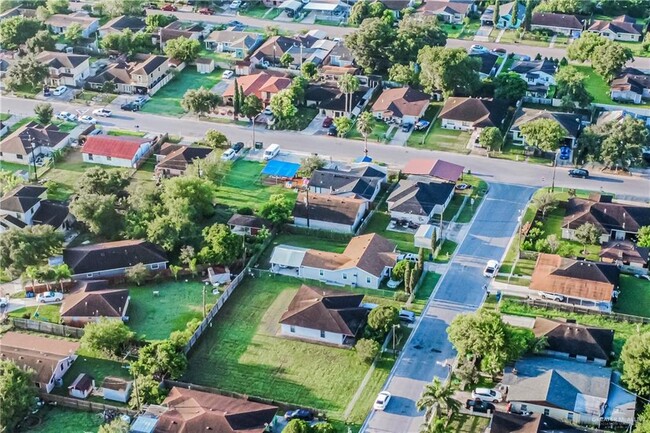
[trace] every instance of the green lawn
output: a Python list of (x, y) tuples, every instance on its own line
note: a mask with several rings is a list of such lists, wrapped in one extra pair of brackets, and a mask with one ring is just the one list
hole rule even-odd
[[(389, 128), (388, 124), (373, 117), (371, 125), (372, 125), (372, 132), (368, 136), (368, 141), (382, 142), (386, 142), (386, 134)], [(359, 140), (364, 140), (363, 136), (358, 132), (355, 125), (345, 138)]]
[(0, 112), (0, 121), (5, 121), (12, 117), (11, 116), (9, 113)]
[(646, 317), (650, 317), (650, 281), (633, 277), (629, 275), (621, 275), (620, 280), (620, 284), (621, 292), (617, 302), (614, 307), (614, 311), (619, 313)]
[(36, 420), (37, 425), (21, 430), (25, 433), (51, 433), (74, 432), (86, 433), (89, 432), (95, 433), (103, 423), (101, 414), (92, 412), (78, 411), (57, 406), (46, 405), (35, 414), (30, 416), (28, 421)]
[(114, 136), (125, 136), (140, 137), (144, 137), (147, 133), (140, 131), (124, 130), (118, 129), (107, 130), (107, 135)]
[(417, 315), (421, 314), (441, 276), (441, 275), (436, 273), (430, 272), (426, 272), (422, 283), (416, 293), (415, 298), (412, 304), (408, 309), (413, 310)]
[(273, 241), (261, 256), (258, 262), (261, 269), (267, 269), (269, 266), (269, 260), (272, 254), (274, 247), (281, 244), (285, 244), (303, 248), (307, 248), (336, 253), (342, 253), (345, 249), (349, 241), (342, 240), (326, 239), (320, 238), (314, 234), (307, 235), (284, 233), (277, 235)]
[(142, 108), (142, 112), (149, 113), (173, 116), (179, 116), (185, 113), (180, 104), (181, 99), (187, 90), (192, 89), (197, 89), (201, 87), (205, 87), (209, 90), (221, 80), (221, 75), (217, 69), (209, 74), (199, 74), (194, 66), (188, 66), (179, 75), (170, 82), (161, 88)]
[(389, 213), (377, 211), (374, 214), (363, 232), (364, 234), (371, 233), (376, 233), (392, 241), (397, 244), (397, 247), (400, 252), (408, 252), (417, 253), (419, 249), (414, 246), (414, 235), (411, 233), (391, 231), (387, 230), (387, 228), (390, 222), (390, 217)]
[(415, 135), (415, 137), (409, 139), (408, 145), (417, 148), (454, 152), (467, 154), (471, 151), (466, 147), (471, 134), (465, 131), (446, 129), (442, 128), (440, 119), (437, 119), (422, 143), (420, 134)]
[(650, 51), (647, 51), (643, 49), (643, 44), (640, 42), (635, 42), (617, 41), (618, 43), (631, 50), (635, 56), (640, 57), (650, 57)]
[[(146, 285), (141, 287), (133, 286), (128, 289), (131, 299), (128, 312), (129, 319), (128, 326), (142, 338), (149, 340), (167, 339), (172, 331), (185, 329), (187, 322), (195, 318), (202, 319), (202, 293), (204, 284), (198, 281), (175, 281), (174, 280)], [(216, 301), (219, 297), (212, 294), (212, 287), (207, 287), (206, 294), (206, 312)], [(160, 296), (154, 296), (153, 291), (158, 291)]]
[(265, 164), (247, 161), (236, 161), (217, 189), (216, 197), (216, 201), (221, 204), (237, 209), (243, 207), (250, 207), (254, 209), (259, 209), (269, 198), (272, 194), (284, 194), (294, 200), (297, 194), (291, 190), (284, 188), (282, 184), (269, 186), (262, 185), (260, 176)]
[(446, 263), (448, 262), (458, 246), (456, 242), (446, 239), (442, 245), (434, 262), (439, 263)]
[(57, 120), (56, 119), (52, 121), (52, 124), (58, 126), (60, 131), (63, 132), (69, 132), (76, 128), (79, 125), (77, 124), (78, 123), (65, 121)]
[(611, 99), (610, 94), (610, 88), (607, 82), (589, 66), (581, 65), (571, 65), (574, 67), (580, 72), (586, 75), (587, 77), (585, 84), (587, 90), (594, 98), (594, 103), (608, 104), (635, 107), (642, 107), (645, 105), (650, 106), (650, 103), (638, 104), (633, 104), (619, 103)]
[(449, 204), (445, 209), (443, 216), (443, 221), (451, 221), (459, 211), (465, 199), (465, 195), (460, 195), (462, 194), (455, 193), (451, 200)]
[(15, 172), (17, 171), (24, 170), (30, 172), (31, 175), (32, 171), (32, 165), (14, 163), (2, 161), (0, 161), (0, 170), (7, 171)]
[(367, 371), (368, 367), (359, 362), (354, 351), (350, 350), (283, 338), (276, 335), (279, 329), (278, 321), (300, 286), (300, 281), (287, 277), (275, 276), (247, 279), (239, 286), (198, 344), (190, 353), (188, 370), (182, 379), (189, 382), (305, 406), (315, 407), (327, 411), (329, 416), (340, 419), (341, 415)]
[[(41, 304), (31, 307), (25, 307), (17, 309), (9, 313), (9, 317), (24, 318), (28, 318), (33, 320), (37, 320), (45, 322), (59, 323), (60, 319), (59, 309), (60, 311), (60, 304)], [(29, 318), (24, 316), (29, 315)]]
[(310, 107), (299, 107), (294, 127), (289, 129), (301, 131), (308, 127), (311, 121), (315, 118), (318, 113), (318, 109)]
[(449, 427), (451, 433), (484, 433), (490, 422), (490, 418), (465, 414), (460, 414), (453, 417)]
[(475, 19), (477, 20), (473, 20), (467, 25), (463, 26), (462, 31), (458, 37), (460, 39), (473, 39), (473, 38), (480, 27), (480, 20)]
[[(407, 146), (422, 146), (423, 141), (427, 133), (428, 129), (418, 130), (420, 131), (413, 130), (407, 141)], [(434, 120), (442, 107), (442, 102), (432, 102), (427, 109), (422, 119), (426, 120), (430, 122)], [(431, 126), (432, 129), (435, 126)]]
[(272, 8), (271, 12), (270, 10), (262, 4), (257, 4), (239, 12), (243, 16), (247, 16), (262, 19), (272, 20), (276, 18), (282, 13), (282, 9), (278, 8)]
[(453, 24), (445, 23), (440, 25), (441, 29), (445, 31), (447, 33), (447, 37), (453, 39), (458, 39), (461, 34), (463, 30), (464, 26), (463, 24)]

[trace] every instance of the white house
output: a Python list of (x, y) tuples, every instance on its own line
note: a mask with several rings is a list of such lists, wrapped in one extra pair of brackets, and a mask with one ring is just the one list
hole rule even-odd
[(354, 233), (361, 222), (368, 208), (368, 203), (365, 199), (323, 194), (308, 194), (301, 192), (299, 194), (293, 210), (294, 225), (308, 228), (347, 233)]
[(361, 198), (370, 202), (374, 201), (381, 189), (381, 185), (385, 183), (387, 179), (385, 168), (373, 165), (361, 165), (348, 170), (344, 170), (336, 168), (332, 169), (318, 169), (313, 172), (308, 184), (310, 192), (321, 194), (330, 194), (338, 196), (357, 198)]
[(88, 137), (82, 149), (83, 162), (129, 168), (137, 168), (146, 159), (152, 147), (152, 140), (148, 138), (125, 136), (94, 135)]
[(422, 9), (422, 13), (425, 15), (433, 15), (439, 18), (443, 22), (455, 24), (462, 24), (464, 19), (471, 10), (472, 8), (472, 4), (467, 2), (446, 1), (443, 0), (439, 1), (426, 1)]
[(36, 122), (30, 122), (8, 136), (0, 142), (0, 161), (22, 164), (32, 164), (34, 158), (40, 155), (50, 155), (56, 151), (60, 150), (69, 145), (70, 141), (69, 134), (60, 131), (58, 127), (53, 124), (42, 126)]
[(637, 69), (631, 68), (625, 68), (619, 76), (610, 83), (610, 95), (613, 100), (628, 101), (638, 104), (650, 99), (650, 76)]
[(612, 21), (596, 20), (593, 23), (588, 29), (589, 32), (598, 34), (611, 40), (639, 42), (643, 36), (643, 25), (636, 25), (636, 19), (625, 15), (623, 15), (613, 19)]
[[(513, 2), (504, 3), (499, 6), (498, 22), (495, 22), (494, 18), (494, 5), (488, 5), (480, 18), (481, 24), (485, 26), (493, 26), (499, 28), (504, 28), (515, 29), (520, 27), (524, 19), (526, 10), (525, 5), (516, 1), (511, 1)], [(514, 20), (512, 15), (516, 15)]]
[(522, 107), (515, 113), (513, 123), (510, 130), (512, 134), (512, 140), (513, 144), (521, 146), (526, 144), (520, 130), (521, 126), (534, 121), (542, 119), (552, 120), (556, 122), (562, 127), (566, 134), (561, 145), (575, 148), (581, 128), (581, 118), (579, 115), (572, 113), (550, 112), (545, 110), (541, 110)]
[(106, 400), (119, 401), (117, 402), (127, 403), (131, 393), (133, 382), (118, 377), (110, 376), (106, 376), (101, 386), (103, 393), (103, 398)]
[(216, 30), (211, 33), (204, 41), (207, 50), (212, 50), (218, 52), (232, 53), (232, 56), (237, 59), (243, 59), (251, 52), (261, 45), (265, 37), (261, 34), (241, 31), (225, 30)]
[(93, 378), (87, 374), (81, 372), (76, 378), (72, 384), (68, 388), (68, 392), (71, 397), (82, 399), (86, 399), (91, 393), (95, 387), (95, 382)]
[(285, 336), (338, 345), (347, 345), (352, 344), (363, 329), (368, 314), (368, 310), (360, 306), (364, 295), (349, 293), (341, 291), (323, 290), (302, 285), (292, 300), (287, 310), (282, 316), (279, 322), (281, 326), (281, 334)]
[(543, 13), (533, 13), (531, 20), (531, 30), (548, 30), (557, 33), (578, 37), (582, 31), (583, 27), (583, 22), (574, 15), (541, 12)]
[(530, 86), (535, 85), (540, 85), (547, 86), (555, 84), (555, 78), (554, 77), (557, 70), (557, 64), (550, 60), (533, 60), (531, 61), (518, 61), (513, 64), (510, 70), (520, 75)]
[(434, 182), (422, 177), (410, 176), (408, 179), (399, 181), (397, 188), (391, 193), (387, 200), (388, 210), (391, 216), (391, 219), (405, 221), (418, 225), (428, 224), (435, 215), (442, 215), (453, 196), (455, 184), (444, 182)]
[(20, 228), (28, 226), (48, 224), (56, 229), (57, 231), (64, 232), (71, 228), (75, 218), (70, 213), (66, 203), (46, 199), (47, 188), (37, 185), (21, 185), (8, 192), (0, 199), (0, 233), (13, 227)]
[(76, 352), (79, 348), (79, 342), (75, 342), (10, 331), (4, 334), (0, 340), (0, 359), (13, 361), (19, 368), (33, 370), (33, 382), (37, 388), (47, 393), (51, 392), (58, 380), (62, 379), (77, 357)]
[(82, 28), (82, 37), (88, 39), (99, 29), (99, 19), (92, 17), (85, 13), (81, 12), (76, 12), (69, 14), (55, 14), (46, 19), (45, 22), (53, 33), (58, 34), (63, 34), (72, 25), (77, 24)]
[(62, 85), (77, 87), (82, 86), (86, 78), (90, 77), (90, 64), (89, 62), (90, 56), (71, 54), (60, 52), (43, 51), (37, 55), (37, 60), (42, 63), (48, 66), (49, 75), (47, 78), (47, 84), (54, 87)]

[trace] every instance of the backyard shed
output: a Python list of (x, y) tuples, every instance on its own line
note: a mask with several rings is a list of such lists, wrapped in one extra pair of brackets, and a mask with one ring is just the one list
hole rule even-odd
[(84, 373), (80, 373), (75, 380), (68, 388), (69, 395), (76, 398), (84, 399), (88, 397), (92, 391), (94, 387), (94, 379), (90, 376)]
[(101, 386), (102, 387), (104, 399), (126, 403), (129, 399), (132, 387), (132, 381), (129, 381), (122, 378), (111, 376), (106, 376)]
[(414, 246), (419, 248), (434, 249), (432, 243), (437, 241), (439, 238), (439, 230), (436, 226), (429, 224), (424, 224), (419, 226), (414, 236)]

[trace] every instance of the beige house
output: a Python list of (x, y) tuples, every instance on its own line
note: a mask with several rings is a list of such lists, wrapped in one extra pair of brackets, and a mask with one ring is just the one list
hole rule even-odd
[(61, 52), (42, 51), (37, 57), (38, 61), (48, 66), (49, 75), (47, 79), (47, 84), (54, 87), (64, 85), (74, 87), (81, 87), (86, 79), (90, 76), (90, 64), (89, 62), (90, 56), (84, 55), (69, 54)]
[(0, 161), (22, 164), (32, 164), (34, 158), (40, 155), (48, 155), (67, 146), (70, 141), (68, 133), (61, 132), (57, 126), (52, 124), (46, 126), (42, 126), (35, 122), (30, 122), (8, 136), (0, 143)]
[(374, 117), (380, 120), (387, 121), (396, 121), (399, 123), (409, 123), (413, 124), (419, 120), (424, 114), (430, 102), (430, 95), (415, 89), (409, 86), (405, 87), (384, 90), (372, 107), (372, 112)]
[(46, 19), (45, 23), (54, 34), (62, 34), (72, 25), (77, 24), (81, 27), (83, 38), (90, 38), (99, 28), (99, 19), (90, 16), (82, 12), (78, 12), (70, 14), (55, 14)]
[(613, 19), (612, 21), (596, 20), (593, 23), (588, 29), (589, 32), (598, 34), (611, 40), (620, 41), (628, 41), (639, 42), (643, 36), (643, 25), (636, 25), (636, 19), (625, 15), (623, 15)]
[(173, 78), (169, 71), (170, 67), (169, 60), (166, 56), (141, 54), (135, 57), (134, 61), (130, 62), (121, 60), (112, 65), (100, 74), (87, 80), (88, 86), (92, 89), (101, 89), (104, 83), (109, 82), (113, 82), (116, 84), (118, 93), (139, 94), (153, 95)]

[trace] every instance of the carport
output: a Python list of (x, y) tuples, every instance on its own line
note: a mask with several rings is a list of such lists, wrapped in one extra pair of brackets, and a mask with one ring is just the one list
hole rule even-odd
[(270, 261), (270, 270), (274, 273), (293, 276), (299, 276), (300, 271), (299, 270), (307, 249), (286, 245), (279, 245), (274, 248)]

